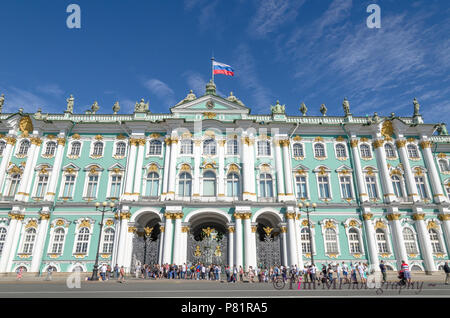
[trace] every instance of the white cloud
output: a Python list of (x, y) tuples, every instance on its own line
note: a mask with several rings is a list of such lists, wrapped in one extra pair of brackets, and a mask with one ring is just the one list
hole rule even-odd
[(50, 95), (54, 97), (59, 97), (63, 95), (64, 91), (56, 84), (44, 84), (46, 85), (41, 85), (36, 88), (36, 90), (45, 94)]
[(143, 84), (143, 85), (152, 93), (156, 95), (159, 99), (169, 105), (166, 106), (171, 106), (174, 104), (175, 100), (174, 95), (174, 91), (165, 83), (158, 79), (152, 78), (153, 79), (145, 80)]
[(5, 101), (2, 112), (16, 113), (20, 108), (24, 108), (24, 112), (35, 112), (38, 108), (42, 108), (43, 112), (45, 107), (49, 103), (44, 99), (37, 95), (29, 91), (13, 87), (8, 88), (0, 89), (5, 95)]

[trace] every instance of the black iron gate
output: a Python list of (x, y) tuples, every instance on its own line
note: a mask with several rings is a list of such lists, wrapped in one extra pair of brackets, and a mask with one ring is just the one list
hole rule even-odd
[(191, 232), (188, 236), (187, 253), (187, 258), (189, 263), (194, 264), (201, 263), (205, 265), (215, 264), (221, 266), (227, 264), (227, 246), (228, 238), (226, 234), (219, 232), (213, 228), (208, 227), (202, 229), (200, 235), (194, 236)]
[(275, 265), (281, 265), (281, 243), (280, 236), (272, 233), (273, 228), (268, 227), (263, 228), (264, 232), (260, 234), (257, 238), (257, 263), (260, 268), (267, 269)]

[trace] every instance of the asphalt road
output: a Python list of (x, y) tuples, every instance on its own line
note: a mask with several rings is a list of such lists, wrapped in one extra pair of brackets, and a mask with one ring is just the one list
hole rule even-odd
[(293, 285), (291, 290), (288, 283), (280, 290), (275, 289), (272, 283), (231, 283), (208, 281), (192, 281), (164, 280), (160, 281), (148, 280), (127, 280), (124, 284), (116, 281), (98, 282), (88, 282), (82, 281), (78, 287), (73, 284), (70, 289), (64, 280), (57, 280), (49, 282), (39, 281), (0, 281), (0, 298), (102, 298), (106, 297), (111, 298), (162, 298), (169, 297), (192, 298), (200, 297), (205, 298), (255, 298), (280, 297), (285, 298), (306, 297), (375, 297), (450, 297), (450, 286), (442, 283), (419, 282), (412, 286), (400, 289), (394, 284), (384, 285), (377, 289), (362, 288), (361, 285), (353, 286), (347, 284), (332, 286), (322, 285), (310, 286), (308, 290), (303, 286)]

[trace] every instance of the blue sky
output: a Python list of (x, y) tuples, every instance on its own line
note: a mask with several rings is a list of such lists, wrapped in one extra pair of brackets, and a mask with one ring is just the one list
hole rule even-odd
[[(450, 8), (447, 0), (372, 0), (368, 1), (358, 0), (218, 0), (152, 1), (132, 0), (123, 1), (81, 0), (2, 0), (0, 7), (0, 93), (7, 95), (3, 112), (11, 112), (23, 107), (26, 111), (61, 112), (65, 109), (67, 96), (75, 95), (75, 111), (82, 114), (97, 99), (101, 113), (111, 113), (114, 102), (118, 100), (122, 108), (120, 113), (131, 113), (135, 102), (143, 98), (149, 101), (152, 113), (165, 113), (192, 89), (198, 96), (204, 94), (204, 87), (211, 75), (211, 56), (235, 68), (235, 77), (217, 76), (215, 81), (221, 95), (227, 95), (231, 91), (256, 113), (267, 114), (278, 99), (285, 105), (289, 115), (298, 115), (301, 101), (307, 105), (309, 115), (318, 115), (321, 103), (327, 104), (328, 115), (342, 115), (342, 99), (348, 97), (353, 115), (380, 114), (412, 115), (412, 99), (417, 96), (426, 122), (448, 121), (450, 110)], [(66, 8), (71, 2), (81, 6), (82, 26), (80, 30), (66, 28)], [(381, 8), (381, 29), (370, 29), (366, 26), (367, 6), (376, 2)]]

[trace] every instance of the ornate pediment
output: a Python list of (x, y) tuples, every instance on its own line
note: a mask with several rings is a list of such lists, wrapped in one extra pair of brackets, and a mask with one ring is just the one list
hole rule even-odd
[[(198, 114), (203, 115), (206, 113), (208, 118), (217, 118), (217, 114), (249, 114), (250, 109), (244, 106), (242, 102), (238, 102), (233, 99), (227, 98), (228, 99), (215, 95), (207, 95), (197, 98), (187, 99), (183, 102), (178, 104), (171, 108), (171, 112), (181, 117), (184, 115), (196, 115)], [(213, 117), (212, 114), (216, 114)]]

